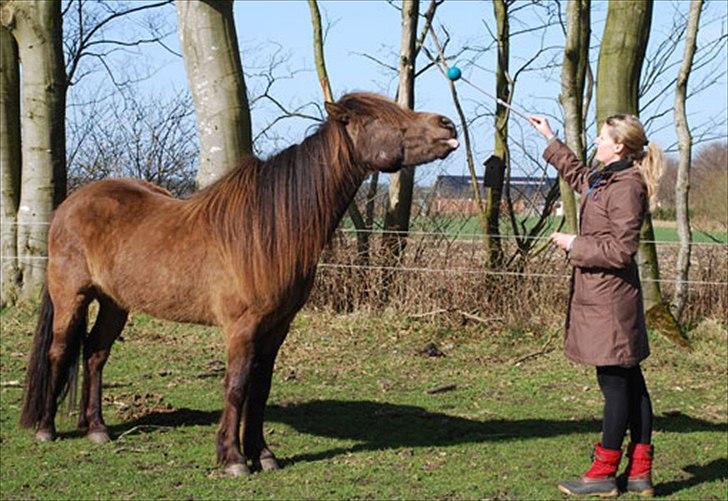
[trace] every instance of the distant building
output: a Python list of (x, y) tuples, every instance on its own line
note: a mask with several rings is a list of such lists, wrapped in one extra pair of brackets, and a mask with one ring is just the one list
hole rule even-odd
[[(477, 214), (478, 210), (476, 202), (474, 198), (471, 177), (467, 176), (439, 175), (433, 186), (429, 207), (431, 212), (443, 214), (450, 214), (459, 213), (469, 215)], [(546, 196), (553, 185), (557, 183), (557, 178), (538, 178), (511, 176), (510, 181), (510, 190), (514, 213), (523, 214), (530, 212), (537, 212), (542, 210), (545, 202)], [(478, 186), (481, 196), (485, 196), (485, 189), (482, 177), (478, 177)], [(504, 203), (502, 209), (506, 209)]]

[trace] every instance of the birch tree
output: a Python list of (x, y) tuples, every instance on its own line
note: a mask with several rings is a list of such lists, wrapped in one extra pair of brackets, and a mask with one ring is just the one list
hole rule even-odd
[[(596, 120), (598, 124), (603, 124), (608, 116), (618, 113), (639, 114), (639, 105), (638, 101), (640, 76), (649, 37), (653, 6), (652, 0), (641, 2), (610, 2), (599, 53), (597, 75)], [(641, 241), (637, 259), (642, 280), (642, 288), (645, 311), (648, 324), (651, 328), (656, 329), (680, 344), (686, 343), (674, 318), (664, 303), (659, 283), (660, 276), (655, 243), (655, 239), (651, 216), (648, 211), (641, 230)]]
[(11, 33), (4, 26), (0, 26), (0, 182), (1, 186), (0, 201), (0, 240), (0, 259), (2, 279), (0, 285), (0, 307), (13, 302), (19, 285), (17, 255), (17, 214), (20, 192), (21, 154), (20, 105), (20, 82), (17, 45)]
[[(585, 163), (586, 155), (584, 135), (584, 127), (586, 111), (588, 107), (584, 97), (585, 80), (589, 64), (590, 16), (591, 0), (569, 0), (566, 11), (567, 19), (566, 39), (561, 77), (561, 90), (560, 101), (564, 111), (565, 141), (572, 151)], [(559, 184), (567, 231), (571, 233), (576, 233), (578, 228), (577, 223), (576, 198), (574, 192), (565, 180), (560, 177)]]
[(702, 0), (694, 0), (691, 4), (685, 44), (684, 57), (678, 74), (675, 93), (675, 125), (678, 138), (679, 158), (675, 188), (675, 201), (677, 230), (679, 241), (673, 311), (676, 317), (680, 319), (687, 300), (688, 292), (687, 282), (690, 263), (691, 249), (691, 231), (688, 207), (689, 189), (689, 176), (691, 163), (692, 145), (692, 139), (688, 125), (686, 107), (687, 87), (697, 43), (697, 36), (700, 17), (703, 4)]
[(200, 159), (197, 177), (198, 188), (207, 186), (226, 172), (234, 168), (241, 157), (252, 152), (251, 118), (234, 22), (232, 0), (192, 0), (177, 2), (178, 28), (189, 85), (195, 106), (200, 147)]
[(18, 273), (22, 283), (21, 296), (29, 298), (34, 296), (42, 286), (45, 276), (48, 224), (52, 210), (64, 198), (66, 189), (65, 148), (65, 115), (66, 81), (63, 56), (61, 4), (60, 0), (47, 1), (41, 0), (11, 1), (2, 2), (0, 9), (2, 25), (9, 30), (17, 43), (19, 59), (22, 63), (21, 167), (17, 217), (17, 251)]

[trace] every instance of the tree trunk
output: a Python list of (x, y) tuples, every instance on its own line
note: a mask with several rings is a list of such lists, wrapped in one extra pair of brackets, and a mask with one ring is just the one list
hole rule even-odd
[(316, 0), (309, 0), (313, 30), (313, 35), (314, 55), (317, 72), (325, 101), (330, 102), (334, 101), (324, 59), (322, 28), (320, 14)]
[[(570, 0), (567, 6), (567, 31), (561, 78), (561, 85), (562, 91), (560, 100), (564, 110), (565, 126), (565, 142), (577, 155), (584, 163), (586, 159), (584, 139), (584, 89), (586, 73), (589, 62), (590, 16), (590, 0)], [(560, 178), (559, 184), (567, 232), (576, 233), (578, 228), (577, 221), (576, 199), (574, 192), (564, 180)]]
[[(509, 103), (509, 84), (507, 75), (509, 67), (509, 33), (508, 6), (506, 0), (494, 0), (493, 4), (497, 28), (497, 36), (498, 52), (496, 74), (496, 96), (504, 101)], [(501, 266), (503, 254), (500, 238), (499, 224), (500, 220), (500, 207), (503, 187), (487, 187), (485, 206), (485, 216), (488, 228), (485, 243), (489, 266), (493, 268)], [(508, 133), (508, 109), (497, 103), (495, 119), (495, 137), (494, 154), (504, 160), (507, 169), (505, 178), (509, 180), (510, 166), (509, 150), (507, 145)]]
[(607, 18), (600, 48), (597, 71), (597, 123), (600, 127), (608, 115), (618, 113), (627, 113), (638, 115), (638, 91), (642, 65), (646, 53), (653, 6), (652, 0), (629, 2), (614, 1), (609, 3)]
[(235, 29), (232, 0), (192, 0), (177, 2), (179, 34), (188, 79), (195, 106), (200, 147), (200, 157), (198, 173), (196, 179), (199, 188), (205, 187), (236, 166), (242, 157), (252, 153), (251, 118)]
[[(397, 235), (385, 234), (385, 241), (389, 251), (394, 257), (399, 256), (405, 247), (405, 234), (409, 229), (414, 179), (414, 168), (406, 167), (390, 176), (389, 194), (384, 223), (385, 231), (399, 232)], [(400, 54), (398, 67), (399, 77), (399, 83), (397, 95), (397, 102), (402, 108), (414, 109), (415, 60), (416, 56), (415, 48), (417, 36), (417, 27), (419, 7), (419, 0), (404, 0), (402, 6), (402, 25)]]
[[(597, 95), (596, 106), (597, 123), (600, 127), (608, 116), (618, 113), (639, 114), (638, 93), (642, 65), (646, 52), (650, 29), (653, 6), (652, 0), (636, 2), (613, 1), (609, 3), (608, 12), (600, 48), (597, 72)], [(677, 324), (663, 300), (659, 284), (660, 277), (651, 215), (647, 212), (641, 231), (641, 241), (637, 259), (642, 280), (642, 290), (647, 322), (649, 327), (660, 331), (674, 341), (681, 344), (686, 343)]]
[(691, 163), (692, 139), (687, 121), (686, 104), (687, 87), (696, 47), (699, 22), (703, 0), (694, 0), (691, 4), (686, 36), (684, 56), (677, 80), (675, 95), (675, 123), (680, 154), (675, 191), (675, 198), (677, 229), (679, 243), (673, 311), (678, 320), (681, 318), (688, 296), (688, 288), (687, 284), (691, 252), (691, 232), (688, 208), (689, 184), (689, 176)]
[(0, 308), (15, 301), (19, 284), (18, 279), (17, 244), (17, 214), (20, 192), (21, 155), (20, 118), (20, 84), (17, 45), (11, 33), (4, 26), (0, 26), (0, 180), (1, 186), (0, 207), (0, 257), (1, 261)]
[(65, 197), (66, 183), (65, 154), (65, 109), (66, 83), (62, 43), (62, 21), (60, 0), (9, 1), (2, 6), (2, 24), (9, 29), (17, 43), (19, 59), (22, 63), (22, 130), (21, 153), (22, 157), (21, 188), (17, 218), (17, 248), (19, 271), (22, 278), (21, 296), (26, 298), (35, 296), (44, 283), (46, 266), (48, 225), (53, 208)]
[[(390, 175), (390, 181), (384, 223), (384, 233), (382, 241), (385, 258), (385, 266), (394, 267), (400, 265), (400, 260), (406, 246), (406, 241), (410, 220), (414, 180), (414, 167), (406, 167)], [(401, 41), (398, 67), (399, 81), (397, 96), (397, 103), (403, 108), (414, 109), (414, 94), (417, 30), (419, 7), (419, 0), (403, 0), (401, 12)], [(388, 292), (394, 276), (394, 270), (390, 270), (384, 273), (381, 295), (382, 302), (386, 302), (388, 298)]]
[[(313, 32), (313, 40), (314, 56), (317, 73), (324, 97), (325, 101), (330, 102), (334, 101), (326, 66), (323, 48), (324, 44), (323, 40), (321, 20), (320, 14), (316, 0), (308, 0), (311, 16)], [(370, 234), (371, 226), (367, 227), (364, 219), (354, 199), (348, 208), (348, 213), (356, 230), (357, 246), (357, 264), (364, 264), (368, 263)], [(374, 182), (375, 188), (378, 177), (370, 179), (370, 185)]]

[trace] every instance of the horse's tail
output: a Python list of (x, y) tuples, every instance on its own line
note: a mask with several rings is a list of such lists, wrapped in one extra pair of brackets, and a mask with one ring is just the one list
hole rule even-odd
[[(44, 288), (31, 354), (26, 373), (23, 407), (20, 418), (20, 425), (24, 427), (33, 427), (38, 424), (52, 398), (51, 367), (49, 353), (53, 338), (53, 327), (54, 307), (48, 291)], [(74, 332), (69, 333), (67, 348), (67, 352), (63, 358), (64, 362), (59, 368), (58, 383), (62, 388), (59, 399), (63, 400), (69, 391), (74, 401), (78, 370), (78, 361), (81, 345), (85, 332), (85, 320), (74, 328)]]

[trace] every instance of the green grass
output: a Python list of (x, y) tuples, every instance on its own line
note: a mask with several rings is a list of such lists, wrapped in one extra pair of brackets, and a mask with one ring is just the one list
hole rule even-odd
[[(591, 444), (599, 438), (601, 398), (592, 369), (567, 363), (560, 349), (560, 332), (494, 331), (482, 325), (412, 320), (383, 315), (334, 316), (306, 311), (298, 317), (277, 361), (266, 424), (268, 443), (284, 463), (284, 469), (236, 479), (225, 477), (215, 465), (213, 442), (221, 405), (223, 342), (216, 329), (161, 322), (145, 316), (135, 316), (115, 346), (105, 372), (104, 412), (115, 441), (96, 447), (74, 431), (75, 415), (56, 421), (61, 439), (49, 444), (35, 444), (30, 431), (17, 428), (22, 391), (13, 381), (22, 381), (35, 318), (30, 308), (3, 311), (0, 362), (2, 376), (0, 426), (0, 474), (2, 499), (290, 498), (325, 499), (360, 498), (468, 498), (529, 499), (561, 498), (554, 485), (561, 479), (578, 476), (588, 465)], [(691, 333), (695, 350), (684, 353), (660, 338), (652, 337), (653, 356), (643, 365), (655, 408), (655, 475), (657, 495), (680, 499), (726, 499), (728, 495), (727, 371), (726, 361), (728, 341), (725, 327), (708, 321)], [(432, 358), (418, 353), (428, 342), (434, 342), (446, 355)], [(427, 395), (426, 390), (443, 384), (456, 384), (452, 391)], [(514, 362), (546, 346), (545, 354)]]

